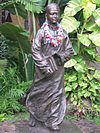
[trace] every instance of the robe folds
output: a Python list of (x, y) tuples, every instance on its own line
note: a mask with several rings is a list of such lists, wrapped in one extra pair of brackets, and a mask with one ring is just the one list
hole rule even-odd
[[(35, 62), (35, 70), (34, 81), (31, 88), (26, 100), (26, 105), (30, 113), (35, 119), (39, 121), (44, 122), (47, 127), (60, 124), (62, 122), (65, 115), (66, 109), (66, 100), (64, 92), (64, 63), (70, 59), (74, 52), (68, 36), (66, 32), (64, 30), (63, 35), (63, 39), (62, 43), (57, 46), (56, 47), (51, 44), (46, 43), (44, 33), (44, 31), (42, 27), (37, 33), (35, 39), (33, 40), (32, 51), (32, 55)], [(51, 68), (52, 72), (50, 75), (48, 75), (44, 73), (46, 69)], [(53, 34), (52, 30), (51, 33)]]

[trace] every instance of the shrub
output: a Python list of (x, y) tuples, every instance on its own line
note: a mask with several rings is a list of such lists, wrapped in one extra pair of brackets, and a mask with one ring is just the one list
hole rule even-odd
[(9, 68), (3, 73), (2, 74), (1, 76), (0, 74), (0, 113), (3, 113), (12, 114), (16, 112), (25, 111), (25, 108), (19, 101), (23, 96), (25, 92), (26, 92), (30, 85), (31, 85), (32, 81), (25, 82), (21, 82), (18, 76), (17, 70), (16, 67), (12, 68), (11, 67)]
[[(100, 20), (99, 22), (100, 16), (100, 2), (97, 0), (70, 0), (67, 4), (65, 8), (63, 17), (61, 23), (62, 25), (69, 34), (73, 47), (75, 51), (75, 54), (73, 58), (65, 64), (65, 68), (67, 69), (65, 73), (65, 86), (66, 96), (69, 100), (73, 107), (73, 110), (79, 115), (87, 115), (87, 113), (89, 113), (95, 115), (99, 113), (100, 113), (100, 81), (97, 79), (100, 79), (100, 70), (96, 70), (96, 68), (92, 67), (95, 63), (96, 61), (100, 62), (100, 56), (98, 52), (97, 54), (97, 48), (100, 47)], [(93, 65), (89, 65), (92, 64), (94, 64)]]

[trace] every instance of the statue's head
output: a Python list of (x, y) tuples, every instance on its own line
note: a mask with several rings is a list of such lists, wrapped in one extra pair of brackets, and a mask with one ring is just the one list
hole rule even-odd
[(58, 5), (59, 4), (53, 3), (49, 4), (48, 4), (45, 11), (46, 11), (46, 17), (48, 21), (52, 24), (56, 24), (59, 20), (59, 17), (60, 9)]

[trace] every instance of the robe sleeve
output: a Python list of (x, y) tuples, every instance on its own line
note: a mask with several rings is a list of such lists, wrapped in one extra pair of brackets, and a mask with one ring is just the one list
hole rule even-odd
[(35, 39), (33, 39), (32, 50), (32, 56), (35, 62), (35, 65), (38, 66), (39, 69), (43, 72), (49, 69), (50, 67), (47, 60), (45, 59), (43, 54), (42, 50), (41, 46), (42, 48), (43, 31), (41, 28), (37, 33)]
[(70, 59), (74, 54), (74, 49), (73, 51), (72, 45), (70, 41), (67, 33), (65, 33), (64, 45), (63, 43), (64, 47), (64, 48), (62, 52), (57, 55), (60, 57), (62, 63), (64, 63)]

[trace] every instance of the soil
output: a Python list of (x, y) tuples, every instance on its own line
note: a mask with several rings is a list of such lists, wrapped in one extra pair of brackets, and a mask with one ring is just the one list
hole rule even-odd
[[(71, 122), (67, 120), (66, 119), (67, 123), (73, 123), (74, 126), (75, 124), (77, 128), (78, 127), (81, 131), (83, 133), (100, 133), (100, 125), (96, 125), (93, 121), (90, 121), (82, 119), (83, 120), (77, 120), (79, 121), (74, 120), (72, 121), (71, 119)], [(16, 124), (18, 123), (20, 123), (18, 124), (23, 126), (24, 121), (14, 122), (8, 121), (4, 121), (6, 122), (1, 122), (0, 125), (0, 133), (15, 133)], [(73, 132), (71, 133), (75, 133), (77, 132)], [(22, 133), (21, 131), (20, 133)]]
[(73, 121), (73, 123), (79, 127), (81, 129), (82, 133), (100, 133), (100, 125), (96, 125), (95, 122), (87, 120), (82, 119), (82, 120), (77, 121)]

